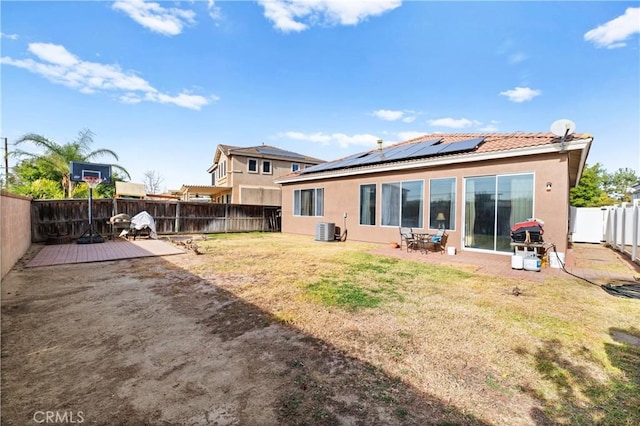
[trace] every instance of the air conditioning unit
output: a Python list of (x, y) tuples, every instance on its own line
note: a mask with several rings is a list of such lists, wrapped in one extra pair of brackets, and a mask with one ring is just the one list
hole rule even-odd
[(334, 240), (335, 228), (335, 223), (320, 222), (316, 223), (315, 241), (323, 241), (325, 242)]

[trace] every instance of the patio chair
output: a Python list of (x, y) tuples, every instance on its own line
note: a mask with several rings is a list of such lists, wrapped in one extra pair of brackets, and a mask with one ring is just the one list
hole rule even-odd
[(448, 240), (448, 235), (443, 228), (441, 229), (427, 241), (425, 241), (426, 250), (428, 250), (436, 252), (440, 251), (440, 254), (443, 254), (446, 248), (447, 238)]
[(401, 240), (400, 244), (400, 248), (402, 248), (403, 242), (406, 246), (407, 252), (411, 249), (416, 249), (417, 245), (416, 239), (414, 238), (412, 228), (408, 227), (399, 227), (399, 231)]

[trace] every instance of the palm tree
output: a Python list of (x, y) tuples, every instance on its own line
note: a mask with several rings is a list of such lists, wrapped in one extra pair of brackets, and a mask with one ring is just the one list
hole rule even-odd
[[(114, 151), (107, 149), (99, 149), (91, 151), (90, 147), (93, 142), (94, 133), (87, 129), (79, 132), (77, 139), (71, 142), (60, 144), (43, 136), (33, 133), (26, 134), (16, 142), (16, 146), (25, 143), (30, 143), (45, 150), (44, 154), (35, 154), (20, 150), (14, 151), (14, 155), (36, 159), (46, 162), (57, 172), (62, 176), (62, 187), (65, 194), (65, 198), (70, 198), (73, 191), (73, 183), (70, 178), (70, 162), (91, 162), (91, 160), (105, 156), (110, 157), (118, 161), (118, 156)], [(112, 167), (118, 169), (129, 179), (131, 178), (127, 170), (116, 164), (111, 164)]]

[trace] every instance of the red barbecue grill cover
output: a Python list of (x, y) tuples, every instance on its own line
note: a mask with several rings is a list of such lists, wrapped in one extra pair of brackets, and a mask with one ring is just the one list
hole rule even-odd
[(542, 225), (537, 221), (527, 221), (525, 222), (520, 222), (515, 224), (511, 229), (512, 233), (516, 232), (520, 229), (524, 228), (528, 228), (529, 230), (533, 229), (538, 228), (541, 234), (545, 233), (544, 232)]

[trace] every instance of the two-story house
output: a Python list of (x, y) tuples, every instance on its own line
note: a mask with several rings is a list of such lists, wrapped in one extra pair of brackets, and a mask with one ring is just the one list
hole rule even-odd
[(218, 189), (212, 200), (213, 202), (281, 206), (281, 186), (273, 182), (275, 178), (325, 162), (305, 155), (262, 144), (258, 146), (250, 147), (240, 147), (225, 145), (218, 145), (214, 157), (213, 165), (207, 170), (212, 175), (211, 184)]

